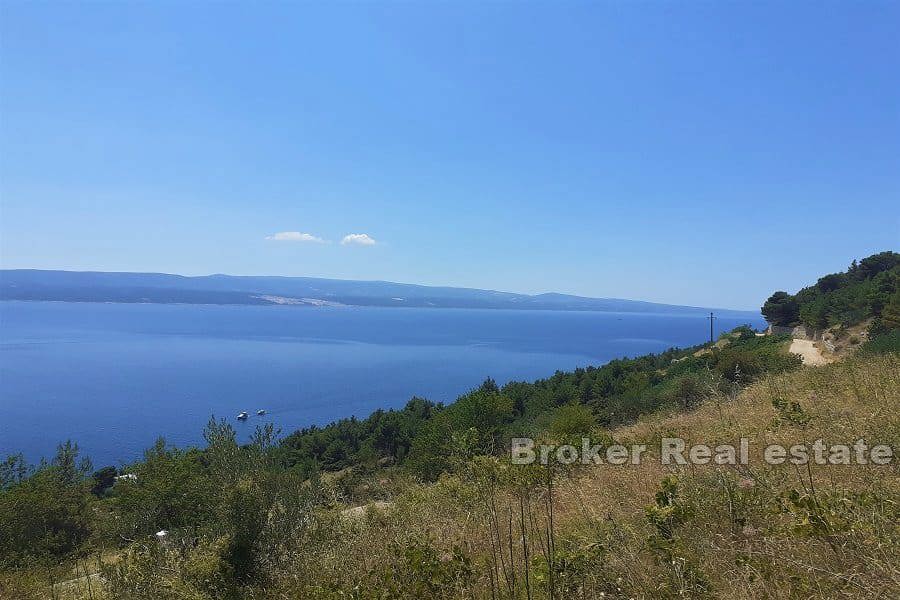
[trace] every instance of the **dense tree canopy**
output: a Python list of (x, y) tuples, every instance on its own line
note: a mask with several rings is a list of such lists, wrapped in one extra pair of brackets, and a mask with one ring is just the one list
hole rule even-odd
[(762, 307), (762, 313), (768, 322), (778, 326), (789, 326), (795, 324), (799, 318), (799, 307), (795, 298), (786, 292), (782, 291), (776, 291), (765, 303)]
[(891, 297), (900, 289), (900, 253), (885, 251), (852, 263), (846, 272), (823, 275), (814, 285), (803, 288), (794, 295), (781, 291), (776, 292), (762, 305), (762, 312), (767, 321), (774, 325), (787, 326), (802, 324), (818, 331), (835, 325), (850, 326), (871, 318), (879, 321), (885, 308), (891, 301)]

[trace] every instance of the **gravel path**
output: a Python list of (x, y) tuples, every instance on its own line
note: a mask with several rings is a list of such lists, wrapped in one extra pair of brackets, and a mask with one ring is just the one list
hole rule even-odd
[(822, 354), (820, 350), (816, 347), (813, 341), (801, 339), (793, 339), (789, 349), (790, 352), (801, 356), (803, 364), (809, 366), (819, 366), (827, 364), (829, 362)]

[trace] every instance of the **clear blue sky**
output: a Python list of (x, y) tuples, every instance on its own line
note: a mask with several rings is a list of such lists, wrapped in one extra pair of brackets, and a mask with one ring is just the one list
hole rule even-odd
[[(900, 3), (819, 2), (419, 3), (29, 3), (4, 1), (0, 7), (0, 259), (1, 267), (324, 276), (480, 287), (523, 292), (555, 291), (733, 308), (756, 308), (774, 288), (794, 289), (871, 252), (900, 247)], [(279, 232), (298, 232), (330, 242), (265, 239)], [(376, 244), (340, 243), (347, 234), (367, 234)]]

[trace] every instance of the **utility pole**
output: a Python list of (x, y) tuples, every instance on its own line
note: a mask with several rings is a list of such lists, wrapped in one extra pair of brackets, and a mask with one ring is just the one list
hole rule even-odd
[(714, 334), (713, 323), (716, 318), (712, 312), (709, 313), (711, 314), (707, 317), (705, 317), (709, 320), (710, 324), (710, 343), (714, 343)]

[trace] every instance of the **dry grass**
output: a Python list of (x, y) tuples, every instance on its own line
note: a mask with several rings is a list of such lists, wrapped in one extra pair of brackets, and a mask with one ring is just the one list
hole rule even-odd
[[(641, 465), (585, 467), (557, 478), (554, 499), (557, 569), (571, 568), (573, 573), (558, 573), (556, 585), (566, 576), (575, 581), (563, 594), (558, 586), (555, 597), (608, 597), (651, 598), (682, 597), (763, 598), (891, 598), (900, 594), (897, 521), (900, 484), (896, 462), (889, 466), (771, 466), (762, 461), (761, 450), (769, 444), (811, 443), (820, 437), (829, 443), (851, 443), (860, 438), (897, 447), (900, 436), (900, 359), (890, 355), (862, 361), (858, 359), (763, 379), (732, 398), (718, 398), (689, 413), (655, 415), (609, 433), (618, 441), (646, 443), (652, 449), (662, 437), (682, 437), (691, 442), (737, 444), (741, 436), (752, 440), (749, 466), (668, 466), (646, 459)], [(429, 486), (415, 486), (387, 511), (375, 511), (354, 529), (334, 557), (343, 567), (328, 578), (337, 590), (377, 584), (370, 577), (397, 559), (386, 547), (416, 539), (429, 539), (446, 557), (453, 546), (463, 546), (480, 570), (460, 597), (509, 597), (503, 585), (502, 565), (490, 556), (504, 549), (518, 576), (515, 597), (545, 598), (550, 595), (546, 576), (537, 573), (546, 531), (546, 490), (538, 486), (527, 489), (525, 537), (531, 563), (530, 590), (525, 590), (522, 529), (517, 519), (517, 488), (504, 487), (493, 494), (501, 535), (491, 535), (490, 508), (483, 488), (462, 474)], [(672, 473), (678, 477), (679, 500), (690, 512), (663, 552), (653, 548), (654, 527), (646, 517), (662, 480)], [(783, 420), (773, 406), (774, 397), (799, 403), (805, 417), (798, 423)], [(792, 490), (822, 506), (811, 514), (783, 500)], [(824, 525), (811, 533), (805, 522), (820, 519)]]

